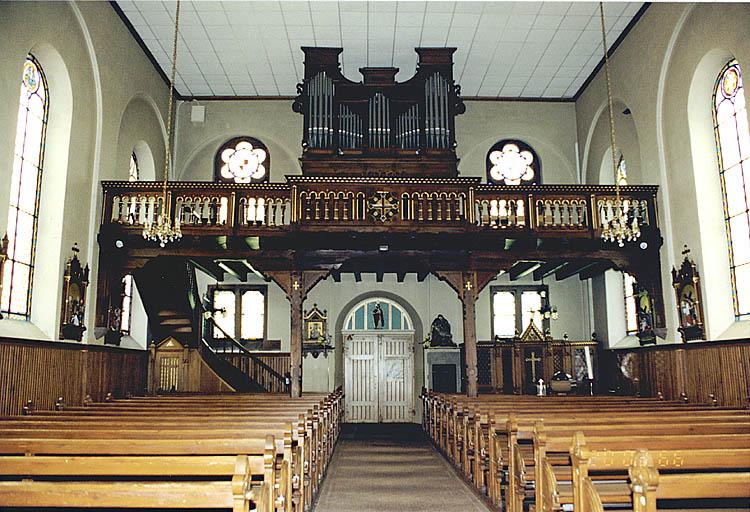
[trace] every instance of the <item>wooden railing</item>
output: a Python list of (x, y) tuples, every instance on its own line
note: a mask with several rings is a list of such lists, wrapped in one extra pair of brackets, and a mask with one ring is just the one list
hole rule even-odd
[(94, 401), (103, 401), (110, 392), (115, 397), (145, 394), (148, 356), (146, 351), (62, 342), (54, 342), (1, 338), (0, 346), (0, 416), (21, 414), (25, 404), (31, 399), (34, 408), (41, 410), (52, 410), (60, 397), (66, 405), (82, 405), (87, 395)]
[[(185, 234), (246, 236), (267, 233), (282, 233), (286, 230), (341, 231), (365, 228), (372, 230), (462, 230), (467, 231), (500, 230), (543, 235), (594, 238), (599, 236), (603, 220), (611, 216), (615, 200), (614, 186), (578, 185), (557, 185), (513, 186), (480, 184), (479, 178), (346, 178), (293, 176), (282, 184), (222, 184), (206, 182), (174, 182), (169, 185), (168, 204), (169, 215)], [(104, 182), (103, 224), (114, 224), (137, 233), (162, 212), (161, 185), (156, 182), (121, 182)], [(637, 217), (642, 228), (657, 228), (656, 186), (625, 186), (620, 191), (631, 215)]]
[(750, 403), (750, 340), (714, 341), (697, 343), (666, 345), (642, 348), (607, 351), (608, 357), (601, 374), (615, 377), (610, 384), (625, 393), (651, 397), (661, 396), (668, 400), (683, 400), (693, 403), (713, 403), (717, 405), (747, 407)]
[(269, 393), (289, 393), (289, 384), (285, 376), (290, 372), (290, 355), (281, 353), (274, 357), (272, 353), (248, 351), (236, 340), (227, 333), (211, 316), (208, 320), (213, 328), (224, 335), (223, 341), (227, 342), (222, 351), (215, 351), (216, 355), (232, 365), (249, 377)]

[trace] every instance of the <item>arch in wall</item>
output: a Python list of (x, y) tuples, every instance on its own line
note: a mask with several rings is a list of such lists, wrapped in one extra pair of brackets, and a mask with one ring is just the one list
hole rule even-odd
[[(189, 150), (184, 158), (180, 157), (181, 166), (176, 171), (175, 179), (180, 180), (213, 181), (214, 177), (214, 161), (216, 153), (225, 142), (233, 138), (248, 136), (263, 141), (267, 148), (269, 154), (275, 161), (275, 170), (269, 174), (269, 182), (280, 181), (279, 178), (292, 172), (292, 169), (285, 169), (277, 163), (286, 159), (293, 162), (297, 162), (301, 153), (293, 154), (290, 149), (284, 146), (269, 133), (256, 133), (252, 131), (247, 133), (225, 132), (206, 140), (201, 144)], [(296, 168), (299, 169), (299, 163)]]
[(142, 94), (138, 94), (131, 98), (122, 114), (119, 128), (116, 158), (115, 175), (111, 179), (127, 179), (128, 165), (131, 154), (135, 152), (138, 163), (140, 181), (158, 180), (162, 179), (162, 168), (165, 151), (166, 135), (161, 115), (153, 99)]
[[(597, 110), (587, 136), (586, 145), (584, 151), (584, 166), (583, 175), (587, 184), (614, 184), (614, 172), (612, 168), (612, 156), (610, 137), (610, 126), (607, 103), (603, 102)], [(621, 155), (627, 163), (628, 179), (629, 184), (642, 184), (641, 155), (636, 126), (632, 113), (624, 101), (617, 99), (613, 101), (615, 125), (617, 160)]]
[[(499, 130), (492, 132), (492, 136), (486, 138), (474, 144), (465, 151), (461, 151), (460, 172), (461, 176), (480, 176), (486, 179), (486, 160), (488, 152), (495, 143), (502, 140), (521, 140), (531, 146), (544, 164), (545, 171), (544, 179), (546, 183), (569, 182), (573, 183), (577, 181), (574, 164), (563, 153), (557, 145), (537, 137), (532, 134), (511, 132)], [(469, 161), (478, 163), (472, 165), (471, 169), (462, 170), (461, 167), (467, 165)]]
[[(400, 305), (403, 310), (407, 313), (411, 321), (414, 334), (414, 339), (418, 341), (424, 339), (423, 328), (422, 322), (415, 308), (407, 301), (397, 294), (385, 291), (370, 291), (358, 295), (349, 301), (342, 307), (334, 325), (335, 349), (336, 354), (335, 381), (337, 386), (343, 384), (343, 337), (341, 333), (344, 329), (344, 323), (351, 310), (358, 304), (372, 298), (383, 298), (388, 299)], [(415, 363), (420, 364), (419, 357)]]
[[(699, 202), (696, 207), (700, 209), (697, 226), (700, 240), (700, 253), (705, 281), (711, 283), (704, 291), (707, 334), (713, 338), (734, 322), (734, 311), (729, 267), (728, 238), (724, 228), (723, 203), (712, 112), (712, 99), (717, 77), (726, 64), (733, 56), (729, 50), (718, 47), (705, 54), (695, 67), (688, 95), (687, 113), (693, 169), (692, 175), (696, 191), (700, 191)], [(709, 275), (705, 276), (707, 270)]]
[(68, 159), (71, 136), (73, 97), (71, 82), (68, 68), (58, 50), (48, 43), (38, 43), (28, 51), (37, 59), (44, 70), (47, 80), (50, 100), (45, 152), (45, 168), (41, 183), (40, 196), (44, 206), (39, 212), (36, 253), (45, 255), (37, 259), (34, 271), (31, 308), (31, 322), (43, 332), (45, 337), (56, 340), (58, 336), (59, 301), (62, 279), (59, 266), (64, 248), (60, 246), (63, 235), (65, 195), (68, 173)]

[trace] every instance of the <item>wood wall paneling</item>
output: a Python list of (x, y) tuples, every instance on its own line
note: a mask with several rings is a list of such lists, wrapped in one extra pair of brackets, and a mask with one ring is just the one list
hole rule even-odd
[(10, 415), (21, 414), (23, 406), (30, 399), (37, 409), (52, 410), (57, 399), (62, 397), (66, 405), (81, 405), (88, 394), (95, 401), (102, 401), (109, 392), (116, 397), (145, 394), (147, 371), (147, 352), (100, 346), (30, 340), (20, 340), (0, 338), (0, 415)]

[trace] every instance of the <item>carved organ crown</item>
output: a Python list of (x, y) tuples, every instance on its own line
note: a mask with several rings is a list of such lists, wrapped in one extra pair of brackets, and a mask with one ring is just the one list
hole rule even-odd
[(360, 68), (363, 82), (354, 82), (341, 75), (339, 60), (342, 48), (302, 47), (305, 57), (305, 73), (303, 82), (298, 85), (298, 95), (292, 108), (304, 116), (303, 150), (302, 163), (304, 175), (443, 176), (457, 176), (457, 161), (455, 153), (455, 116), (463, 113), (466, 109), (460, 97), (460, 87), (453, 82), (453, 48), (417, 48), (418, 62), (416, 74), (407, 81), (398, 83), (394, 80), (399, 68)]

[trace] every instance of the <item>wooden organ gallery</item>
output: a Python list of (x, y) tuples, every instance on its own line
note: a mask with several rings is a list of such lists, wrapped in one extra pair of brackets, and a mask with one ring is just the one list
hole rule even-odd
[[(303, 116), (301, 176), (288, 175), (283, 182), (269, 182), (267, 172), (257, 179), (211, 182), (170, 182), (165, 205), (158, 182), (103, 181), (103, 221), (99, 233), (100, 257), (96, 313), (97, 325), (104, 329), (119, 298), (119, 285), (124, 275), (133, 273), (149, 312), (154, 336), (159, 340), (180, 331), (185, 350), (195, 351), (236, 389), (249, 389), (242, 381), (248, 374), (263, 375), (263, 381), (298, 396), (302, 393), (303, 309), (307, 295), (324, 278), (339, 282), (344, 274), (376, 273), (379, 282), (384, 274), (416, 274), (421, 283), (430, 273), (451, 286), (462, 306), (463, 320), (457, 330), (460, 347), (459, 387), (472, 397), (482, 388), (518, 393), (533, 392), (535, 378), (551, 379), (556, 372), (576, 373), (574, 351), (553, 357), (563, 340), (544, 346), (550, 336), (542, 332), (533, 355), (546, 361), (524, 366), (531, 353), (523, 349), (523, 339), (505, 357), (503, 349), (480, 343), (481, 373), (477, 370), (476, 298), (490, 281), (504, 271), (514, 280), (522, 276), (588, 279), (612, 268), (632, 274), (653, 303), (653, 330), (665, 327), (659, 264), (660, 235), (656, 213), (656, 186), (622, 186), (619, 192), (629, 203), (642, 232), (639, 243), (619, 247), (601, 240), (601, 231), (617, 197), (614, 186), (528, 183), (512, 184), (491, 178), (461, 177), (457, 168), (455, 118), (466, 110), (453, 76), (453, 48), (416, 48), (418, 59), (416, 75), (403, 82), (395, 82), (397, 68), (361, 68), (362, 82), (344, 77), (340, 70), (340, 48), (305, 47), (304, 78), (291, 108)], [(195, 268), (218, 277), (226, 271), (251, 269), (281, 287), (290, 305), (290, 368), (273, 367), (240, 346), (233, 346), (233, 361), (243, 360), (239, 369), (224, 352), (215, 352), (200, 335), (201, 300), (195, 288)], [(180, 241), (158, 250), (141, 238), (141, 230), (165, 214), (183, 234)], [(594, 380), (595, 343), (584, 343), (589, 363), (585, 378)], [(184, 288), (190, 293), (169, 293)]]

